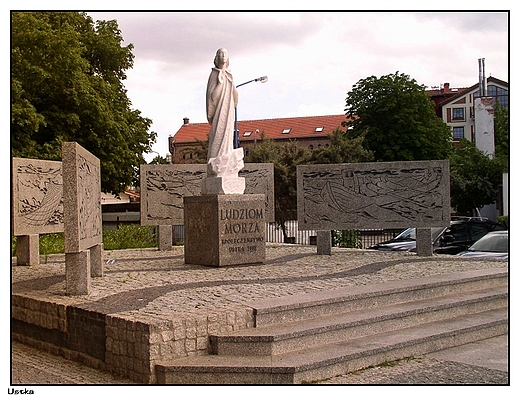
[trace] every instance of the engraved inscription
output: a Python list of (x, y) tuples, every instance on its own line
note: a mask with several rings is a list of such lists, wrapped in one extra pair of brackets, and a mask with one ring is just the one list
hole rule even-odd
[(265, 239), (262, 231), (265, 231), (264, 209), (260, 208), (243, 208), (239, 209), (220, 209), (219, 218), (223, 225), (223, 234), (221, 237), (221, 245), (226, 245), (227, 249), (229, 253), (253, 253), (257, 251), (257, 245), (261, 243), (265, 243)]

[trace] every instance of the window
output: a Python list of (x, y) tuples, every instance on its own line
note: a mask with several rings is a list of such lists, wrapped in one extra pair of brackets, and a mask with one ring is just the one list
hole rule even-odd
[(455, 120), (463, 120), (465, 119), (464, 112), (464, 108), (453, 108), (452, 111), (452, 119)]
[(469, 240), (468, 237), (466, 226), (465, 224), (454, 224), (447, 228), (445, 235), (452, 235), (455, 243), (458, 242), (464, 242)]
[(245, 132), (244, 132), (243, 136), (246, 137), (251, 136), (252, 132), (253, 131), (247, 131)]
[[(487, 96), (495, 98), (494, 99), (495, 106), (498, 99), (502, 108), (507, 107), (509, 107), (509, 94), (508, 89), (506, 89), (493, 85), (488, 85), (487, 88)], [(479, 92), (478, 91), (473, 94), (475, 98), (480, 96)]]
[(315, 130), (315, 132), (323, 132), (324, 128), (325, 127), (316, 127)]
[(283, 130), (282, 133), (285, 134), (289, 134), (291, 130), (291, 128), (287, 128)]
[(464, 127), (453, 127), (453, 138), (458, 140), (464, 138)]

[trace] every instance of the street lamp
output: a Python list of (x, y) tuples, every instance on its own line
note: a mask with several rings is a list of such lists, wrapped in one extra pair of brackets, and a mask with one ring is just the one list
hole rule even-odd
[[(239, 147), (238, 125), (237, 108), (236, 106), (235, 109), (235, 121), (234, 140), (233, 145), (235, 149)], [(235, 87), (237, 88), (252, 82), (259, 82), (264, 83), (268, 81), (268, 77), (267, 76), (264, 76), (257, 78), (240, 84)]]

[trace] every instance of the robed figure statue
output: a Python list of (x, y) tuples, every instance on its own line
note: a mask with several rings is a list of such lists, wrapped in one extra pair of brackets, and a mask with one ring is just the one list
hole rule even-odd
[[(220, 48), (217, 52), (214, 61), (215, 66), (212, 70), (208, 80), (206, 96), (206, 105), (207, 119), (211, 126), (209, 134), (209, 140), (207, 162), (207, 177), (234, 178), (238, 177), (238, 172), (244, 167), (243, 158), (243, 148), (233, 149), (234, 125), (234, 115), (238, 100), (238, 93), (233, 81), (233, 77), (229, 69), (229, 57), (226, 49)], [(232, 191), (229, 193), (244, 193)]]

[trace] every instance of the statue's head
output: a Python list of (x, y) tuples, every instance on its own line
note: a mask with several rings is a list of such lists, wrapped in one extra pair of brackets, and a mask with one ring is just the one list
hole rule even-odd
[(229, 58), (227, 50), (225, 48), (222, 48), (218, 49), (215, 56), (214, 61), (215, 66), (220, 69), (224, 66), (227, 68), (229, 65)]

